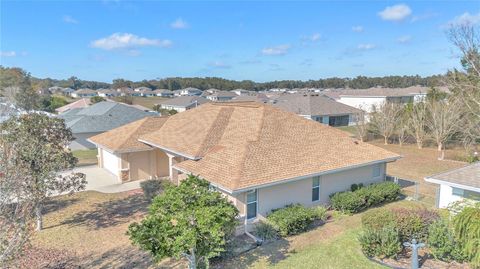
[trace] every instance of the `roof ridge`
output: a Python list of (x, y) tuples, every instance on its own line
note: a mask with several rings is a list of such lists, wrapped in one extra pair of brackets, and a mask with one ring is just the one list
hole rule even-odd
[[(201, 157), (205, 155), (211, 147), (215, 146), (220, 140), (224, 134), (226, 128), (228, 124), (226, 123), (230, 120), (235, 108), (229, 107), (227, 108), (221, 108), (214, 121), (207, 133), (205, 138), (202, 143), (198, 151), (195, 155), (195, 157)], [(219, 132), (215, 132), (218, 128)]]
[[(143, 126), (149, 117), (146, 117), (139, 120), (138, 121), (142, 122), (134, 128), (129, 132), (128, 133), (124, 133), (125, 135), (123, 137), (124, 139), (122, 143), (121, 143), (119, 147), (121, 147), (125, 146), (128, 141), (130, 136), (132, 135), (139, 129)], [(134, 122), (133, 122), (131, 123), (136, 123)], [(123, 126), (125, 126), (124, 124)]]
[[(242, 157), (240, 168), (240, 173), (238, 177), (234, 179), (233, 184), (234, 188), (238, 187), (239, 183), (238, 181), (242, 178), (244, 177), (244, 173), (248, 154), (250, 152), (250, 148), (251, 144), (253, 147), (253, 143), (259, 141), (260, 137), (265, 121), (265, 117), (266, 107), (268, 106), (262, 106), (262, 112), (261, 121), (258, 125), (259, 127), (257, 130), (256, 139), (254, 140), (247, 141), (246, 145), (245, 146), (246, 149)], [(274, 108), (270, 106), (269, 106), (268, 108)]]

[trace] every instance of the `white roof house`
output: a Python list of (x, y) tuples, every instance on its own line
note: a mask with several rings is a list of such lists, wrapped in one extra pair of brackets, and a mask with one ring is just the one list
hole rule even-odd
[(433, 175), (425, 178), (425, 181), (439, 185), (439, 191), (437, 194), (437, 207), (444, 208), (448, 207), (451, 203), (465, 199), (480, 201), (480, 162), (476, 162), (476, 163), (460, 168)]

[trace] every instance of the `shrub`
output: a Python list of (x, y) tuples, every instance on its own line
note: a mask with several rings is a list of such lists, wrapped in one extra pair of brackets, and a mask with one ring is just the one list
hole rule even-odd
[(398, 199), (400, 192), (400, 187), (398, 184), (391, 182), (383, 182), (381, 183), (373, 184), (369, 186), (363, 188), (359, 188), (354, 191), (342, 192), (336, 193), (331, 196), (331, 204), (334, 209), (339, 210), (350, 213), (355, 213), (372, 206), (380, 204), (385, 202), (389, 202)]
[(463, 251), (470, 263), (473, 268), (480, 268), (480, 203), (478, 203), (473, 207), (466, 207), (459, 213), (453, 218), (455, 236), (459, 243), (463, 247)]
[(312, 212), (313, 210), (314, 218), (317, 220), (326, 221), (328, 217), (327, 212), (327, 208), (323, 206), (316, 206), (311, 208)]
[(398, 232), (395, 227), (390, 225), (391, 226), (386, 226), (378, 230), (372, 229), (366, 229), (363, 233), (359, 238), (359, 241), (361, 245), (362, 251), (364, 254), (370, 257), (394, 257), (401, 252), (402, 248)]
[(386, 226), (393, 225), (395, 224), (395, 216), (393, 212), (384, 208), (379, 208), (368, 211), (362, 217), (362, 224), (364, 228), (377, 230), (381, 229)]
[(297, 234), (306, 231), (308, 227), (312, 224), (316, 216), (314, 210), (311, 208), (307, 208), (299, 204), (292, 204), (280, 209), (273, 210), (267, 217), (268, 220), (279, 233), (281, 236), (285, 236)]
[(453, 231), (446, 220), (436, 220), (429, 228), (428, 245), (434, 258), (440, 260), (444, 261), (449, 262), (453, 260), (460, 262), (464, 261), (465, 257), (461, 248), (457, 241), (455, 240)]
[(277, 231), (273, 225), (267, 222), (260, 222), (255, 225), (254, 231), (255, 235), (265, 241), (268, 241), (276, 239), (280, 236), (279, 235)]
[(140, 183), (140, 186), (142, 189), (145, 197), (150, 201), (156, 196), (160, 194), (163, 188), (164, 189), (168, 186), (166, 185), (170, 185), (169, 181), (165, 180), (151, 179), (150, 180), (146, 180)]
[(401, 208), (394, 210), (396, 226), (398, 230), (400, 238), (403, 241), (401, 242), (410, 241), (414, 239), (421, 242), (426, 242), (428, 238), (428, 232), (429, 226), (440, 218), (437, 212), (435, 211), (424, 209), (407, 209)]

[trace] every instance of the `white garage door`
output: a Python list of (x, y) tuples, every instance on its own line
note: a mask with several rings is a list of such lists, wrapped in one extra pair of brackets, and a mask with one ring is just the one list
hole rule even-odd
[(106, 169), (115, 175), (118, 175), (119, 171), (119, 159), (116, 155), (105, 150), (103, 150), (103, 165), (105, 169)]

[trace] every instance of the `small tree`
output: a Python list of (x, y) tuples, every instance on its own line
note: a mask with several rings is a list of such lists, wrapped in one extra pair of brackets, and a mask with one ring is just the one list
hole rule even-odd
[(178, 187), (168, 187), (163, 194), (156, 197), (150, 207), (148, 215), (139, 223), (134, 223), (129, 226), (128, 233), (131, 241), (142, 249), (150, 252), (157, 262), (166, 257), (180, 258), (185, 257), (189, 262), (189, 267), (193, 268), (202, 263), (208, 265), (208, 259), (217, 256), (225, 250), (227, 240), (238, 223), (236, 219), (238, 211), (221, 193), (210, 189), (208, 182), (190, 174), (187, 179), (183, 180)]
[(442, 100), (431, 100), (426, 102), (428, 113), (427, 122), (430, 132), (430, 134), (434, 139), (437, 145), (437, 148), (440, 153), (439, 160), (443, 160), (445, 153), (445, 145), (452, 136), (457, 132), (458, 128), (458, 121), (462, 118), (462, 114), (460, 109), (461, 105), (457, 98), (450, 98)]
[(0, 138), (0, 264), (6, 265), (20, 255), (25, 245), (29, 240), (32, 231), (31, 227), (33, 211), (33, 203), (23, 198), (26, 191), (26, 185), (24, 181), (25, 175), (21, 174), (22, 171), (18, 169), (14, 161), (13, 163), (15, 151)]
[(373, 106), (373, 111), (370, 116), (370, 124), (374, 132), (384, 137), (384, 145), (388, 144), (388, 140), (394, 133), (397, 126), (398, 120), (398, 116), (402, 106), (394, 103), (384, 102), (380, 104)]
[(1, 139), (13, 152), (10, 156), (10, 161), (15, 164), (16, 170), (22, 175), (25, 186), (23, 197), (34, 205), (37, 224), (37, 230), (42, 230), (42, 207), (45, 202), (51, 195), (82, 190), (85, 186), (86, 182), (84, 174), (78, 173), (73, 173), (65, 175), (59, 175), (60, 171), (73, 168), (76, 164), (77, 160), (68, 148), (69, 143), (73, 140), (71, 130), (67, 129), (62, 119), (54, 118), (39, 114), (33, 113), (17, 117), (13, 117), (0, 125), (1, 132), (0, 133)]
[(395, 132), (397, 136), (398, 140), (400, 146), (403, 146), (403, 144), (406, 140), (408, 137), (408, 135), (410, 127), (408, 123), (409, 123), (408, 112), (408, 106), (403, 106), (405, 107), (399, 107), (397, 119), (397, 123), (395, 128)]
[(408, 122), (409, 127), (408, 130), (409, 132), (415, 139), (418, 149), (422, 149), (424, 141), (427, 137), (427, 117), (428, 113), (427, 112), (427, 108), (424, 102), (420, 102), (413, 104), (409, 104), (407, 108)]
[(362, 111), (356, 113), (352, 115), (353, 117), (354, 125), (357, 137), (359, 139), (363, 142), (365, 142), (366, 137), (368, 133), (368, 124), (365, 113), (362, 109)]
[(104, 101), (106, 101), (106, 99), (100, 96), (94, 96), (90, 98), (91, 103), (93, 104), (98, 103)]

